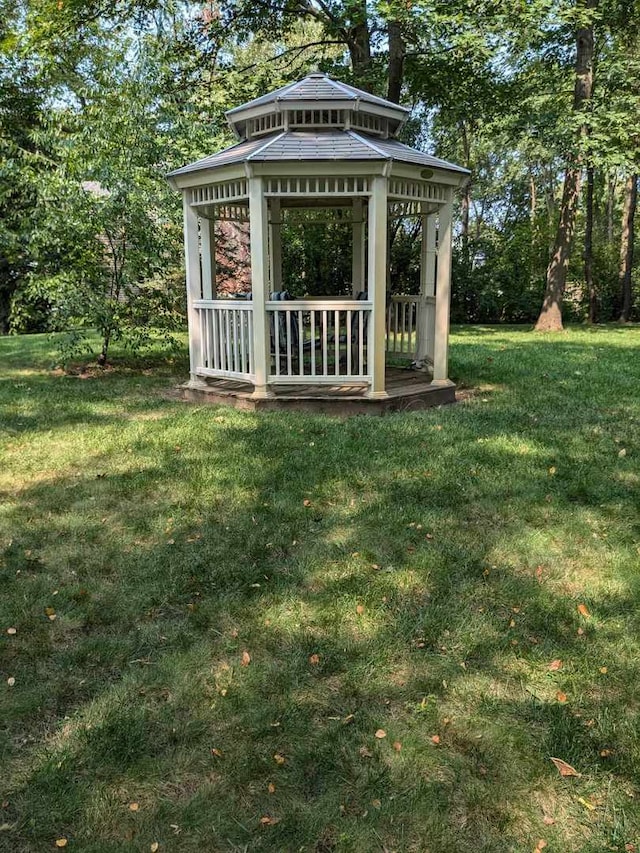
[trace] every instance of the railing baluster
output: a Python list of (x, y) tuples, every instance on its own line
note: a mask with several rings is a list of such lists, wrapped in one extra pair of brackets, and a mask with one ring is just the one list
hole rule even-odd
[(241, 310), (240, 315), (240, 342), (241, 364), (241, 372), (245, 373), (249, 372), (247, 369), (246, 344), (245, 335), (245, 328), (247, 312)]
[(346, 372), (348, 375), (352, 374), (352, 311), (347, 309), (346, 316), (346, 335), (347, 349)]
[(232, 370), (231, 365), (231, 352), (230, 329), (230, 311), (226, 308), (224, 312), (225, 317), (226, 341), (226, 366), (225, 368), (228, 372)]
[(280, 377), (280, 312), (276, 309), (272, 315), (274, 331), (275, 368), (275, 375)]
[(299, 354), (299, 367), (298, 372), (300, 376), (304, 376), (304, 331), (302, 310), (298, 310), (298, 332)]
[(286, 335), (287, 357), (287, 374), (288, 376), (292, 375), (292, 363), (291, 330), (291, 312), (287, 310), (285, 311), (286, 323)]
[(398, 328), (399, 310), (399, 306), (397, 302), (394, 305), (394, 341), (393, 352), (397, 351)]
[(335, 359), (334, 372), (337, 377), (340, 372), (340, 314), (339, 310), (334, 310), (334, 355)]
[(205, 309), (206, 317), (206, 322), (205, 326), (206, 330), (206, 338), (207, 360), (207, 367), (212, 368), (212, 327), (213, 311), (210, 309)]
[(322, 345), (322, 376), (328, 376), (328, 355), (327, 332), (327, 326), (328, 314), (327, 310), (323, 310), (322, 313), (323, 340)]
[(212, 344), (212, 363), (211, 367), (216, 370), (219, 369), (218, 348), (219, 335), (218, 334), (217, 311), (213, 308), (211, 318), (213, 339)]
[[(359, 375), (364, 376), (364, 309), (360, 309), (358, 312), (358, 327), (359, 331), (358, 334), (359, 342), (358, 340), (359, 354)], [(369, 323), (371, 318), (369, 317)]]
[(315, 310), (312, 309), (310, 313), (311, 344), (311, 375), (314, 376), (316, 375), (316, 357), (315, 334)]
[(238, 311), (234, 308), (232, 311), (232, 344), (233, 366), (234, 372), (239, 372), (238, 355)]

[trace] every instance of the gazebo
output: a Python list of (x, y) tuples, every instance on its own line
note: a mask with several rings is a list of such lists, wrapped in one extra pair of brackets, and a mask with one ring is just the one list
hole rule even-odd
[[(327, 410), (373, 411), (454, 401), (455, 387), (448, 375), (448, 349), (453, 195), (457, 187), (467, 179), (468, 170), (402, 144), (396, 137), (410, 114), (408, 109), (315, 72), (298, 81), (229, 111), (226, 116), (239, 141), (231, 147), (169, 173), (168, 180), (183, 196), (191, 380), (184, 386), (187, 396), (251, 407), (310, 406)], [(282, 225), (311, 210), (320, 216), (338, 215), (353, 234), (350, 282), (327, 282), (327, 296), (292, 297), (282, 288)], [(251, 294), (219, 296), (216, 287), (216, 222), (249, 223)], [(421, 220), (420, 287), (418, 295), (392, 295), (389, 271), (389, 225), (395, 218), (417, 217)]]

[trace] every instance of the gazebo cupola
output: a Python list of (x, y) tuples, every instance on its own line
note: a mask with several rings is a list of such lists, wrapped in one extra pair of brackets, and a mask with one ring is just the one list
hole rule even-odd
[[(307, 400), (316, 388), (325, 401), (330, 393), (369, 401), (388, 399), (385, 366), (387, 355), (409, 357), (417, 370), (430, 369), (419, 377), (427, 390), (441, 389), (434, 403), (455, 396), (447, 366), (451, 259), (451, 221), (453, 193), (469, 174), (465, 169), (404, 145), (395, 137), (409, 116), (408, 109), (319, 74), (312, 74), (303, 79), (227, 112), (228, 121), (239, 141), (229, 148), (171, 172), (168, 179), (183, 195), (191, 372), (190, 391), (210, 392), (224, 383), (226, 391), (249, 395), (254, 400), (293, 399), (292, 387), (303, 388)], [(326, 281), (326, 296), (311, 298), (293, 286), (294, 298), (282, 290), (282, 222), (301, 210), (338, 210), (352, 235), (351, 277), (349, 282)], [(216, 221), (249, 222), (252, 291), (249, 299), (216, 298)], [(420, 293), (390, 296), (388, 249), (390, 219), (419, 217), (422, 223)]]
[(311, 74), (299, 82), (291, 84), (246, 104), (231, 110), (227, 114), (228, 120), (238, 139), (252, 139), (276, 132), (301, 131), (360, 131), (372, 136), (387, 138), (396, 134), (407, 119), (409, 111), (405, 108), (329, 78), (325, 74)]

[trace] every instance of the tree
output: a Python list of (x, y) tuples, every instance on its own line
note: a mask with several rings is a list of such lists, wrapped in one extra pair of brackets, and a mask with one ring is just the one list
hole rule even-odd
[(582, 163), (581, 164), (580, 144), (587, 132), (585, 112), (592, 97), (594, 48), (594, 22), (599, 0), (580, 0), (577, 10), (576, 51), (573, 113), (578, 117), (579, 123), (577, 150), (570, 154), (565, 171), (560, 215), (552, 254), (547, 271), (546, 286), (542, 307), (535, 327), (536, 331), (562, 331), (562, 304), (570, 255), (574, 236), (580, 188)]
[(625, 186), (622, 226), (621, 234), (620, 265), (619, 279), (622, 304), (619, 321), (625, 323), (630, 321), (633, 301), (632, 284), (632, 272), (634, 253), (635, 217), (637, 202), (638, 180), (637, 174), (631, 174), (627, 179)]

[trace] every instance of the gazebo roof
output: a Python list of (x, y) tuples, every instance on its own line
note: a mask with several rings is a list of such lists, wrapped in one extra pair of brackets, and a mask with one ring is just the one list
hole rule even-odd
[(315, 73), (226, 112), (229, 122), (240, 140), (237, 144), (171, 172), (168, 177), (172, 180), (180, 176), (230, 166), (255, 163), (322, 163), (391, 162), (458, 174), (458, 178), (469, 173), (467, 169), (405, 145), (395, 135), (406, 121), (410, 111), (404, 107), (330, 78), (325, 74)]
[(245, 162), (324, 161), (394, 161), (460, 173), (468, 174), (470, 170), (412, 148), (395, 139), (372, 138), (360, 133), (349, 130), (336, 130), (332, 131), (307, 132), (289, 131), (276, 133), (266, 137), (244, 140), (228, 148), (171, 172), (169, 177)]
[(354, 102), (358, 101), (368, 105), (373, 105), (386, 108), (405, 116), (409, 114), (410, 110), (395, 103), (335, 80), (322, 73), (313, 73), (299, 81), (287, 85), (230, 110), (226, 114), (230, 120), (244, 111), (257, 107), (278, 102), (323, 101), (345, 101)]

